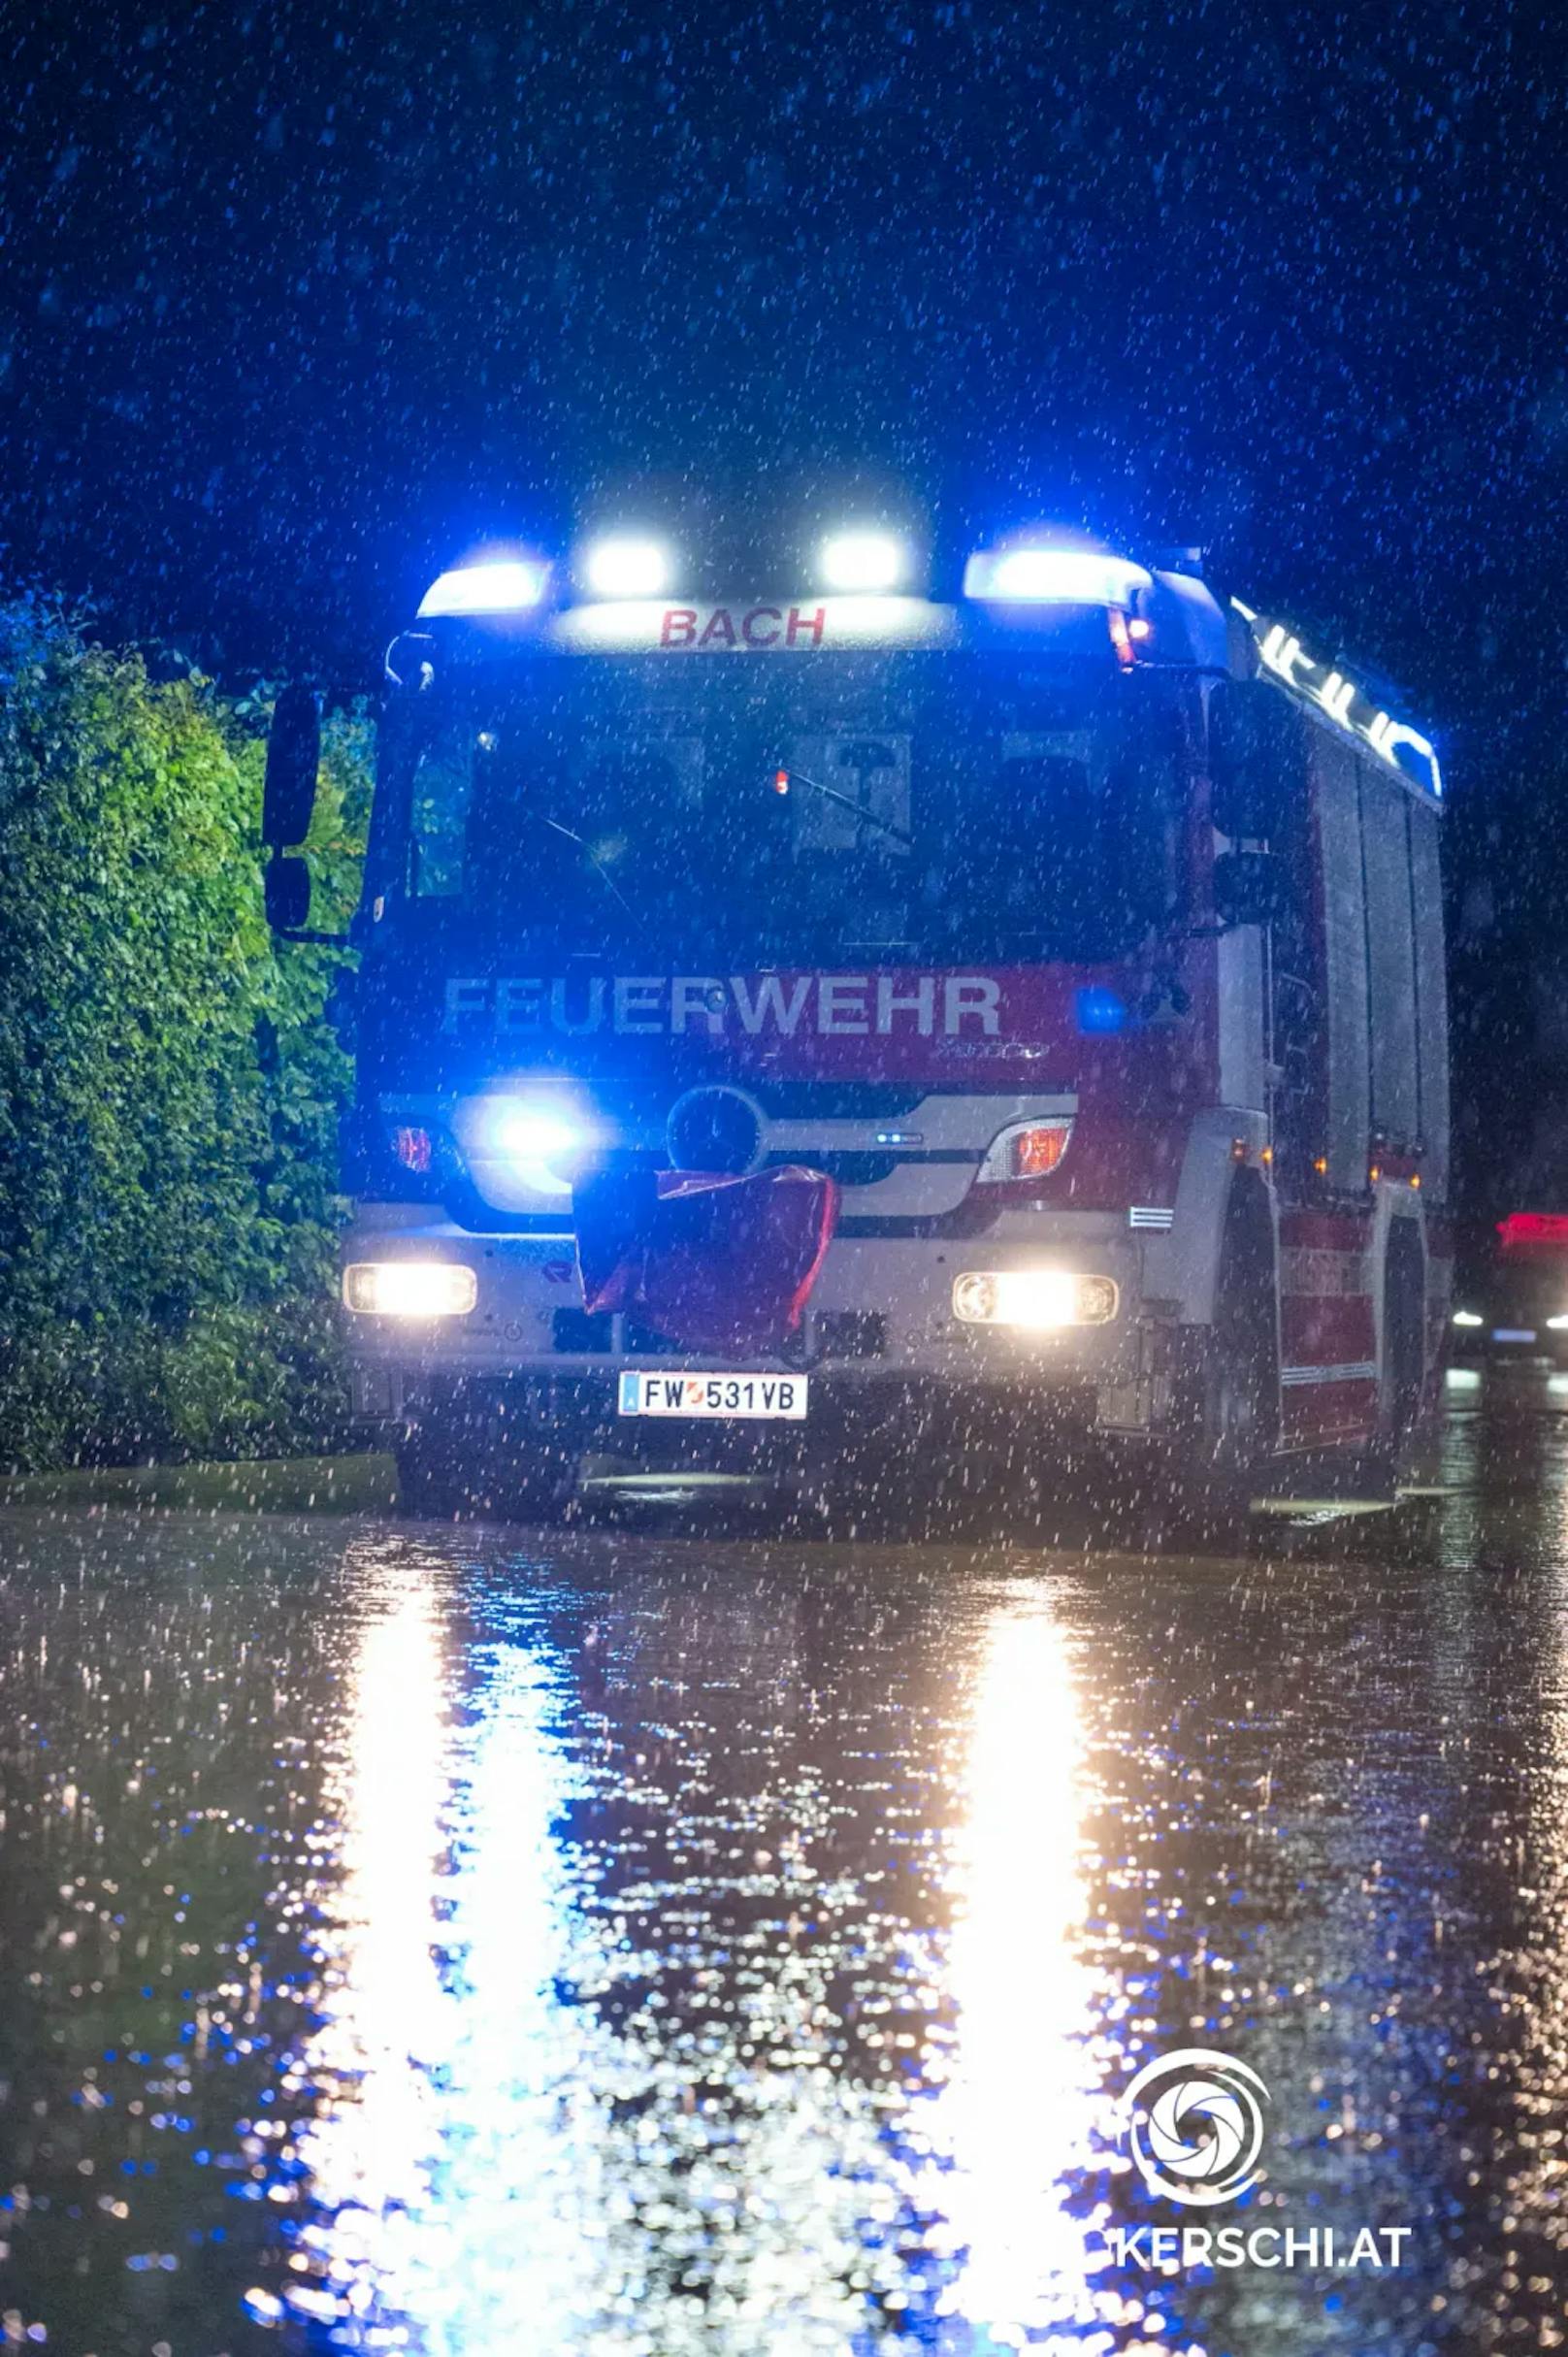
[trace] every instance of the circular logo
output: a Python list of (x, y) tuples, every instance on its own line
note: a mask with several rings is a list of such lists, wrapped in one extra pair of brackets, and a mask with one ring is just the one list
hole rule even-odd
[(739, 1090), (724, 1087), (702, 1087), (689, 1092), (675, 1102), (668, 1118), (666, 1136), (670, 1162), (678, 1169), (738, 1175), (753, 1169), (760, 1159), (764, 1117), (760, 1107)]
[(1185, 2207), (1212, 2207), (1234, 2200), (1253, 2184), (1263, 2135), (1262, 2105), (1269, 2100), (1265, 2083), (1246, 2065), (1214, 2049), (1183, 2048), (1145, 2064), (1128, 2087), (1122, 2101), (1133, 2161), (1151, 2189)]

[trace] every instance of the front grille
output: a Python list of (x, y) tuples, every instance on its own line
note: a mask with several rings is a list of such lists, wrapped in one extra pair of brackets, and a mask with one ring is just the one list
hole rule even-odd
[(861, 1150), (841, 1150), (805, 1147), (791, 1151), (777, 1151), (768, 1157), (768, 1166), (803, 1166), (831, 1177), (845, 1188), (876, 1184), (890, 1177), (904, 1159), (895, 1152)]
[(742, 1080), (738, 1085), (749, 1088), (771, 1119), (798, 1121), (814, 1119), (860, 1120), (890, 1120), (914, 1112), (930, 1094), (931, 1084), (902, 1085), (813, 1080)]

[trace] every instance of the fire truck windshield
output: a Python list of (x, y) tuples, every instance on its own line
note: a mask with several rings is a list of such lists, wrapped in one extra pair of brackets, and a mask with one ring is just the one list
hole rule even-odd
[(1176, 700), (1160, 679), (1095, 676), (1057, 659), (923, 652), (812, 659), (534, 658), (470, 674), (422, 721), (408, 778), (407, 893), (410, 901), (453, 900), (488, 936), (581, 956), (655, 949), (686, 959), (767, 960), (835, 956), (1096, 961), (1124, 954), (1179, 913), (1183, 802)]

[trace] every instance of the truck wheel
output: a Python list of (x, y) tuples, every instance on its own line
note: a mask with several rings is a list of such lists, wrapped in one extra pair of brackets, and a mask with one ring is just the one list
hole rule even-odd
[(1213, 1321), (1196, 1382), (1196, 1395), (1184, 1437), (1192, 1451), (1199, 1474), (1241, 1475), (1269, 1454), (1277, 1442), (1279, 1387), (1273, 1240), (1266, 1197), (1256, 1182), (1238, 1180), (1225, 1218)]
[(1397, 1457), (1411, 1440), (1421, 1421), (1424, 1391), (1424, 1267), (1421, 1242), (1412, 1221), (1396, 1220), (1391, 1228), (1386, 1260), (1383, 1328), (1383, 1364), (1380, 1408), (1381, 1436)]

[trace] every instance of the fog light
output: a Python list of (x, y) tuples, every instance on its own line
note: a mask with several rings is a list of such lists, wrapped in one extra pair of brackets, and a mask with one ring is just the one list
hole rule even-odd
[(1021, 1270), (963, 1273), (953, 1281), (953, 1312), (962, 1322), (1000, 1325), (1042, 1330), (1106, 1323), (1116, 1316), (1119, 1295), (1115, 1281), (1099, 1275), (1079, 1276), (1065, 1270)]
[(355, 1313), (415, 1319), (426, 1319), (466, 1315), (474, 1310), (477, 1296), (476, 1273), (467, 1264), (444, 1261), (401, 1261), (349, 1264), (343, 1271), (343, 1297), (347, 1307)]

